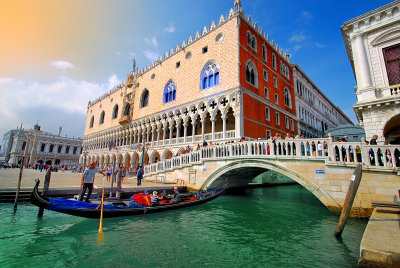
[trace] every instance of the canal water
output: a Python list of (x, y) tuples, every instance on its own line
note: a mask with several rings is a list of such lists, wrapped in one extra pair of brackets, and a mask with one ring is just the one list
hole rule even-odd
[(43, 219), (37, 219), (37, 208), (27, 203), (21, 203), (15, 216), (12, 212), (13, 204), (0, 204), (0, 267), (197, 267), (355, 267), (359, 256), (359, 246), (367, 220), (349, 219), (343, 233), (342, 239), (338, 240), (333, 235), (339, 217), (333, 215), (309, 192), (299, 185), (266, 188), (258, 188), (246, 189), (243, 193), (227, 194), (208, 203), (194, 207), (157, 214), (109, 219), (104, 220), (104, 236), (102, 242), (98, 237), (98, 220), (80, 218), (49, 211), (45, 211)]

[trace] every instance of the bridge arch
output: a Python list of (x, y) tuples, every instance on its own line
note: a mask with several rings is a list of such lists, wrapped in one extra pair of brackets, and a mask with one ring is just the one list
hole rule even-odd
[(286, 176), (293, 180), (314, 194), (325, 206), (330, 207), (334, 203), (337, 207), (341, 207), (328, 193), (309, 179), (304, 177), (293, 171), (279, 165), (269, 160), (242, 159), (228, 164), (221, 167), (212, 173), (204, 182), (200, 188), (202, 189), (215, 188), (221, 187), (226, 185), (229, 187), (241, 187), (245, 186), (258, 175), (266, 171), (271, 170)]

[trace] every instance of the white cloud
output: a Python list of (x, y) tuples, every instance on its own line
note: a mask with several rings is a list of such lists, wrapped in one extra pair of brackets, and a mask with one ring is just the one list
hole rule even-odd
[(311, 13), (307, 11), (302, 11), (301, 13), (301, 17), (307, 20), (311, 20), (313, 17)]
[(150, 38), (146, 38), (144, 39), (145, 43), (153, 47), (154, 48), (158, 47), (158, 43), (156, 38), (154, 35), (153, 37), (149, 39)]
[(131, 51), (130, 50), (129, 55), (131, 58), (136, 57), (136, 53)]
[(51, 65), (60, 70), (65, 71), (69, 69), (74, 69), (75, 67), (72, 63), (65, 61), (60, 60), (58, 61), (54, 61), (50, 62)]
[(301, 45), (297, 45), (294, 47), (294, 51), (297, 51), (303, 47)]
[(315, 42), (315, 46), (319, 48), (324, 48), (327, 46), (318, 42)]
[(146, 50), (143, 52), (145, 56), (149, 61), (153, 61), (157, 60), (157, 59), (159, 56), (157, 52), (149, 50)]
[(307, 38), (303, 32), (299, 32), (301, 33), (296, 33), (291, 36), (289, 40), (289, 42), (301, 42), (306, 40)]
[(0, 129), (0, 136), (23, 122), (25, 127), (30, 124), (34, 124), (36, 120), (40, 120), (41, 124), (48, 127), (43, 130), (50, 131), (50, 125), (56, 129), (60, 125), (67, 126), (71, 126), (69, 130), (65, 128), (65, 133), (69, 132), (76, 136), (82, 136), (87, 110), (87, 105), (89, 100), (93, 100), (102, 95), (114, 86), (121, 82), (114, 73), (105, 83), (98, 83), (76, 80), (65, 77), (61, 77), (58, 81), (51, 83), (44, 83), (33, 81), (18, 80), (11, 78), (0, 78), (1, 97), (0, 100), (0, 116), (1, 120)]
[(164, 32), (172, 33), (175, 32), (176, 29), (173, 23), (171, 23), (168, 27), (164, 28), (163, 31)]

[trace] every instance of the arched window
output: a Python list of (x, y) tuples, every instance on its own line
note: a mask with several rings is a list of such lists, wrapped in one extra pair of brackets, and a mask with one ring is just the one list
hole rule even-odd
[(247, 31), (247, 45), (251, 47), (252, 49), (257, 50), (257, 41), (255, 35), (251, 34), (250, 31)]
[(90, 121), (89, 128), (92, 128), (94, 123), (94, 116), (92, 116)]
[(123, 116), (129, 116), (130, 112), (130, 105), (128, 102), (125, 106), (123, 114)]
[(251, 46), (251, 35), (249, 31), (247, 33), (247, 45)]
[(148, 106), (149, 100), (149, 91), (146, 89), (144, 89), (144, 91), (142, 93), (140, 101), (140, 108), (142, 108)]
[(176, 84), (171, 80), (169, 80), (164, 89), (163, 98), (163, 103), (167, 103), (172, 101), (176, 99)]
[(274, 53), (272, 55), (272, 64), (274, 69), (275, 69), (276, 71), (277, 67), (276, 57)]
[(262, 56), (264, 61), (267, 61), (267, 50), (265, 45), (263, 43), (262, 50)]
[(201, 73), (200, 82), (200, 88), (203, 89), (209, 88), (219, 84), (219, 69), (218, 64), (212, 61), (206, 64)]
[(252, 61), (248, 61), (246, 64), (246, 81), (251, 84), (257, 87), (258, 85), (258, 75), (257, 70), (254, 63)]
[(284, 91), (284, 100), (285, 106), (292, 108), (290, 107), (292, 107), (291, 100), (291, 96), (288, 88), (285, 88)]
[(119, 108), (117, 104), (116, 104), (113, 109), (112, 118), (113, 119), (117, 118), (118, 116), (118, 108)]
[(99, 124), (103, 124), (104, 122), (105, 113), (106, 112), (102, 111), (100, 116), (99, 123)]

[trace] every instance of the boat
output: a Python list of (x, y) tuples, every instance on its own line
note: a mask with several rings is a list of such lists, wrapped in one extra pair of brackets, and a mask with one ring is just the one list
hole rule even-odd
[[(126, 216), (139, 215), (162, 212), (164, 211), (199, 205), (210, 201), (218, 197), (225, 191), (225, 187), (204, 191), (200, 191), (188, 194), (181, 194), (182, 198), (182, 202), (149, 207), (140, 205), (134, 206), (130, 206), (121, 201), (116, 203), (104, 204), (103, 207), (103, 217), (105, 218)], [(71, 215), (88, 218), (100, 218), (101, 210), (99, 204), (89, 203), (71, 199), (59, 198), (51, 198), (41, 195), (38, 190), (40, 180), (37, 179), (31, 194), (31, 203), (41, 208)]]

